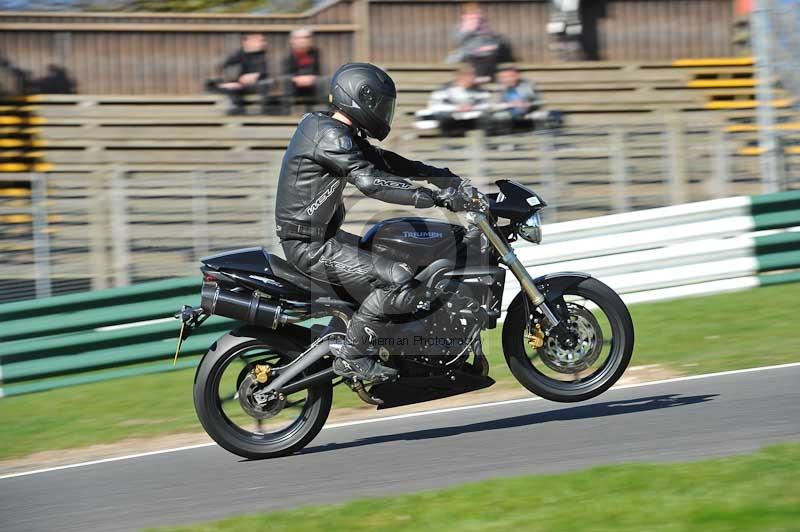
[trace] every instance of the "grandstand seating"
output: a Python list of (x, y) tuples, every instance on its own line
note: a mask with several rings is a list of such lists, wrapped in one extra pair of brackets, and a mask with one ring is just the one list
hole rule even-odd
[[(153, 96), (70, 96), (31, 96), (21, 105), (0, 107), (5, 128), (17, 128), (1, 148), (5, 157), (0, 169), (8, 171), (36, 170), (47, 171), (43, 159), (61, 169), (96, 168), (109, 164), (144, 165), (153, 168), (166, 164), (186, 167), (196, 164), (231, 167), (263, 164), (265, 154), (284, 149), (297, 117), (224, 116), (224, 100), (217, 95)], [(679, 60), (672, 63), (574, 63), (555, 65), (521, 65), (522, 74), (535, 81), (542, 92), (545, 107), (563, 111), (569, 127), (604, 126), (611, 124), (661, 122), (664, 114), (677, 113), (687, 117), (712, 116), (731, 125), (754, 124), (756, 112), (752, 58)], [(386, 65), (396, 79), (401, 93), (395, 134), (409, 135), (412, 112), (425, 105), (430, 92), (452, 77), (453, 65)], [(788, 120), (793, 116), (790, 98), (778, 91), (774, 103), (780, 120)], [(24, 144), (29, 150), (23, 151), (11, 143)], [(43, 140), (31, 140), (34, 133), (40, 133)], [(730, 129), (730, 133), (749, 133), (744, 130)], [(744, 134), (746, 148), (750, 139)]]
[[(158, 276), (185, 275), (194, 255), (219, 248), (271, 241), (269, 226), (259, 222), (237, 229), (244, 219), (272, 218), (263, 206), (274, 202), (271, 191), (283, 151), (297, 121), (296, 116), (225, 116), (225, 100), (216, 94), (158, 96), (37, 96), (1, 102), (0, 126), (7, 134), (0, 148), (8, 156), (25, 149), (22, 165), (1, 167), (0, 180), (0, 246), (6, 266), (0, 266), (0, 287), (31, 262), (34, 251), (31, 236), (32, 209), (28, 182), (9, 170), (43, 172), (47, 175), (53, 279), (67, 283), (90, 277), (95, 288)], [(479, 184), (503, 177), (516, 178), (541, 190), (550, 201), (549, 220), (561, 220), (733, 194), (746, 195), (760, 192), (756, 118), (753, 65), (750, 57), (651, 63), (574, 63), (555, 65), (521, 65), (522, 74), (538, 83), (547, 107), (564, 111), (567, 126), (558, 136), (532, 135), (486, 140), (421, 138), (412, 127), (412, 111), (424, 105), (430, 91), (450, 79), (455, 67), (448, 65), (388, 65), (400, 88), (399, 113), (387, 147), (476, 178)], [(111, 176), (121, 172), (127, 192), (131, 271), (124, 275), (114, 263), (114, 234), (109, 230), (113, 199), (109, 194)], [(800, 134), (800, 121), (779, 93), (775, 110), (782, 134), (791, 142)], [(375, 218), (376, 204), (351, 198), (348, 230), (359, 232)], [(207, 214), (209, 243), (195, 242), (196, 209), (213, 193), (218, 210)], [(733, 156), (722, 162), (708, 148), (722, 134)], [(785, 147), (787, 164), (800, 163), (797, 145)], [(381, 217), (406, 213), (405, 209), (380, 206)], [(200, 192), (192, 188), (199, 171), (207, 187)], [(713, 184), (724, 164), (728, 183)]]

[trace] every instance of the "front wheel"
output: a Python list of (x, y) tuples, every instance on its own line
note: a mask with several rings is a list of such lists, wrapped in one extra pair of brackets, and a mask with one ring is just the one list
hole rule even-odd
[(545, 333), (546, 321), (538, 309), (531, 304), (523, 293), (518, 294), (510, 305), (503, 327), (502, 340), (506, 361), (514, 377), (530, 391), (546, 399), (561, 402), (574, 402), (587, 400), (603, 393), (621, 377), (630, 362), (634, 341), (634, 329), (627, 307), (612, 289), (594, 278), (588, 278), (566, 289), (561, 297), (551, 304), (577, 340), (570, 347)]
[[(317, 383), (304, 390), (271, 400), (261, 392), (268, 382), (271, 369), (288, 364), (300, 354), (307, 340), (297, 326), (287, 326), (278, 334), (253, 328), (239, 329), (220, 338), (202, 360), (197, 371), (194, 388), (194, 401), (197, 414), (205, 430), (220, 446), (233, 453), (249, 459), (273, 458), (293, 453), (307, 445), (321, 430), (328, 416), (332, 402), (332, 382)], [(302, 375), (319, 370), (314, 365)]]

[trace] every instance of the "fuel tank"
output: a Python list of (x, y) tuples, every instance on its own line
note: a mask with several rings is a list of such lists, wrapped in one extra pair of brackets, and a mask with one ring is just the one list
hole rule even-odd
[(409, 217), (387, 219), (375, 225), (361, 238), (360, 247), (383, 256), (418, 267), (426, 266), (437, 259), (445, 258), (452, 260), (458, 265), (467, 263), (467, 257), (475, 254), (468, 249), (467, 231), (464, 227), (436, 219)]

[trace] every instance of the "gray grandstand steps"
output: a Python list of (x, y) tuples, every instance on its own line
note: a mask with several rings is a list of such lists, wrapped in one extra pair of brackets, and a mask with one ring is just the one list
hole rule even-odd
[(195, 125), (136, 125), (120, 126), (105, 124), (84, 124), (59, 126), (55, 125), (51, 126), (45, 125), (40, 128), (43, 136), (49, 139), (56, 139), (73, 140), (77, 139), (96, 140), (161, 140), (165, 139), (176, 140), (205, 140), (213, 138), (239, 140), (271, 139), (276, 140), (282, 140), (290, 138), (294, 131), (296, 122), (290, 125), (231, 125), (219, 123), (205, 123), (199, 122)]

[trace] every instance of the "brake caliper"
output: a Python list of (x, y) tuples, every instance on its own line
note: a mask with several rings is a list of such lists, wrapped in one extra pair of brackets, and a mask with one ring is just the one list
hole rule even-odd
[(536, 323), (534, 327), (535, 329), (533, 332), (528, 334), (528, 343), (533, 349), (537, 349), (541, 348), (544, 344), (544, 340), (545, 336), (540, 324)]
[(258, 383), (264, 384), (268, 381), (271, 371), (271, 366), (264, 364), (257, 364), (253, 370), (253, 374)]

